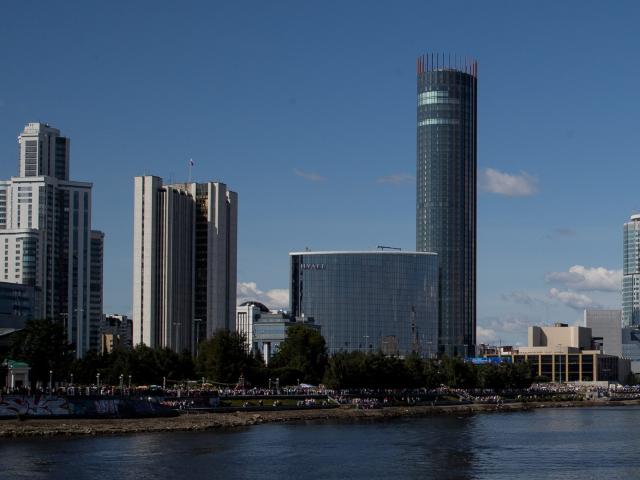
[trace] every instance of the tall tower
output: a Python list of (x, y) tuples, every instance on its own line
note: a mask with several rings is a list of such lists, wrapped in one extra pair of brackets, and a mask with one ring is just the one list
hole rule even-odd
[(440, 54), (427, 54), (417, 59), (417, 183), (416, 250), (426, 252), (436, 252), (439, 257), (439, 303), (439, 352), (449, 355), (468, 355), (473, 353), (476, 337), (476, 222), (477, 170), (477, 61)]
[(623, 274), (622, 297), (622, 322), (623, 326), (635, 326), (640, 325), (640, 214), (635, 214), (630, 217), (630, 221), (624, 224), (623, 243)]
[(69, 180), (69, 139), (60, 135), (60, 131), (45, 123), (27, 123), (19, 138), (19, 176), (0, 182), (0, 242), (5, 252), (0, 258), (0, 280), (34, 286), (37, 290), (38, 310), (35, 316), (64, 323), (68, 341), (74, 345), (78, 359), (91, 347), (91, 330), (96, 330), (96, 319), (101, 316), (102, 303), (91, 304), (92, 289), (102, 291), (102, 274), (91, 284), (92, 268), (102, 270), (102, 256), (96, 256), (92, 264), (91, 198), (92, 184)]
[(237, 237), (237, 193), (230, 191), (224, 183), (183, 183), (164, 185), (160, 177), (150, 176), (135, 177), (133, 301), (133, 345), (143, 343), (152, 347), (168, 347), (178, 351), (189, 350), (195, 352), (194, 339), (204, 340), (220, 329), (231, 329), (235, 324)]

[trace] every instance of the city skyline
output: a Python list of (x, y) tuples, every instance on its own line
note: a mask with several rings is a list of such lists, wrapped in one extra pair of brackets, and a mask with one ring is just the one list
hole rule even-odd
[[(415, 237), (415, 99), (415, 57), (425, 51), (455, 51), (478, 58), (483, 69), (479, 87), (478, 341), (523, 341), (523, 325), (580, 320), (583, 306), (620, 306), (622, 225), (640, 204), (636, 194), (622, 187), (635, 167), (634, 99), (618, 92), (631, 92), (639, 69), (630, 59), (638, 43), (633, 20), (639, 8), (631, 3), (587, 9), (580, 3), (510, 7), (466, 4), (451, 8), (410, 4), (391, 10), (371, 5), (367, 14), (386, 23), (378, 35), (378, 22), (363, 20), (356, 5), (344, 6), (340, 17), (319, 7), (255, 5), (254, 15), (246, 17), (239, 7), (206, 8), (157, 6), (149, 17), (145, 6), (133, 5), (123, 18), (103, 6), (93, 10), (71, 2), (46, 15), (13, 4), (4, 20), (7, 44), (20, 44), (22, 49), (6, 52), (7, 71), (0, 81), (0, 179), (16, 175), (15, 137), (26, 122), (43, 121), (61, 129), (73, 142), (71, 177), (94, 182), (92, 226), (105, 232), (105, 312), (131, 313), (131, 293), (133, 176), (151, 172), (178, 182), (187, 180), (189, 158), (194, 158), (194, 181), (223, 180), (243, 197), (239, 215), (238, 276), (240, 296), (280, 307), (287, 288), (288, 252), (303, 249), (374, 249), (379, 243), (412, 250)], [(43, 58), (37, 67), (28, 60), (45, 41), (67, 55)], [(426, 18), (445, 18), (457, 15), (456, 26), (421, 25)], [(580, 19), (571, 39), (566, 39), (567, 20)], [(26, 19), (35, 36), (27, 43), (23, 37)], [(46, 85), (34, 72), (36, 68), (50, 71)], [(136, 23), (148, 19), (144, 35), (136, 31)], [(73, 36), (65, 31), (67, 21), (77, 25)], [(277, 20), (287, 10), (287, 23)]]

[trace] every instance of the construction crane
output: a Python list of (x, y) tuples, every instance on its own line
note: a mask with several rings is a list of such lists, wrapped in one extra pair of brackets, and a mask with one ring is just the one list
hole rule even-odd
[(378, 245), (377, 248), (379, 250), (383, 250), (381, 251), (388, 250), (395, 250), (400, 251), (403, 249), (396, 247), (386, 246)]

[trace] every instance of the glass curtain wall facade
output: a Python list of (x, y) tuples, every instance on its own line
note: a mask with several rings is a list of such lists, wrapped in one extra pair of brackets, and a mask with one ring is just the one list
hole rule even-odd
[(630, 221), (624, 224), (623, 241), (623, 274), (622, 297), (622, 320), (623, 326), (635, 326), (640, 325), (640, 214), (631, 215)]
[(297, 321), (312, 322), (319, 326), (331, 355), (341, 351), (383, 352), (389, 355), (407, 355), (414, 352), (424, 357), (431, 357), (436, 354), (438, 342), (438, 256), (432, 253), (378, 252), (303, 252), (290, 254), (291, 283), (290, 298), (291, 315)]
[(449, 355), (469, 355), (474, 354), (476, 321), (476, 241), (477, 111), (477, 61), (438, 54), (431, 54), (417, 58), (417, 177), (416, 250), (439, 254), (439, 352)]

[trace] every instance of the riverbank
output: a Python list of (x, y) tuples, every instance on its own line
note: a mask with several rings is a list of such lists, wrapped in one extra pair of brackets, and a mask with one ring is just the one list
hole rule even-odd
[(469, 415), (478, 413), (523, 411), (538, 408), (558, 408), (597, 407), (632, 405), (640, 405), (639, 400), (625, 402), (559, 402), (515, 403), (500, 405), (477, 404), (436, 406), (389, 407), (381, 409), (359, 410), (353, 408), (252, 412), (190, 414), (166, 418), (124, 419), (30, 419), (25, 421), (13, 420), (0, 420), (0, 437), (33, 437), (128, 434), (185, 431), (200, 431), (242, 427), (275, 422), (299, 422), (333, 420), (351, 421), (389, 419), (405, 417), (419, 417), (433, 415)]

